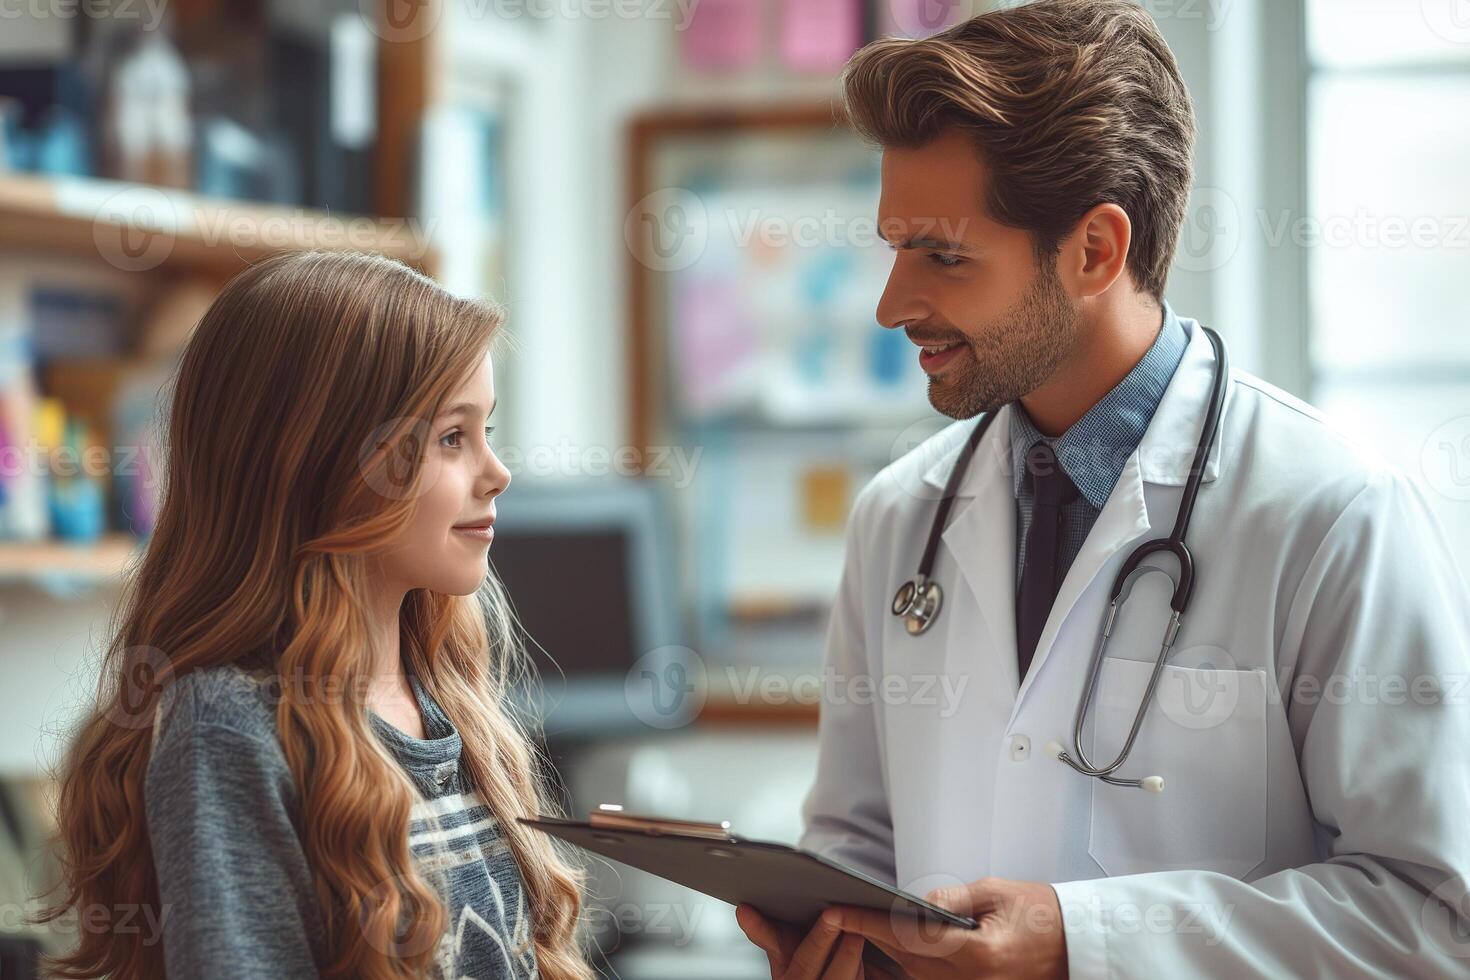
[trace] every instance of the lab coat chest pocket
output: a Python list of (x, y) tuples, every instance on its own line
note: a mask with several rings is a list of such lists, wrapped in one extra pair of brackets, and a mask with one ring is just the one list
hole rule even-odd
[[(1165, 870), (1201, 869), (1243, 878), (1264, 859), (1267, 829), (1267, 678), (1263, 671), (1165, 666), (1131, 754), (1116, 775), (1126, 778), (1161, 775), (1166, 786), (1162, 795), (1094, 780), (1089, 853), (1109, 876)], [(1125, 742), (1154, 663), (1109, 657), (1103, 660), (1095, 705), (1091, 757), (1096, 766), (1110, 763)]]

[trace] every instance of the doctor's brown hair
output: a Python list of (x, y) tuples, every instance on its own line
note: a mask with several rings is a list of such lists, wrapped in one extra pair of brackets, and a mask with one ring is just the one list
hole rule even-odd
[[(156, 727), (165, 723), (171, 685), (193, 671), (235, 663), (279, 681), (278, 737), (302, 802), (300, 834), (327, 937), (322, 977), (382, 980), (423, 976), (431, 968), (448, 919), (437, 881), (409, 850), (410, 815), (420, 793), (369, 727), (367, 696), (371, 669), (372, 556), (397, 540), (434, 468), (425, 464), (425, 428), (496, 343), (504, 315), (498, 307), (455, 297), (431, 280), (388, 258), (345, 253), (293, 253), (266, 259), (230, 280), (194, 329), (171, 385), (160, 516), (142, 557), (126, 574), (95, 702), (72, 738), (59, 774), (58, 841), (66, 897), (40, 915), (41, 922), (76, 915), (83, 924), (76, 949), (47, 963), (49, 977), (157, 980), (166, 974), (162, 947), (126, 923), (131, 911), (154, 905), (154, 918), (217, 915), (217, 909), (163, 909), (144, 811), (144, 786)], [(460, 732), (465, 774), (497, 818), (524, 879), (538, 974), (549, 980), (590, 980), (579, 925), (584, 872), (516, 817), (560, 812), (549, 796), (550, 773), (510, 695), (531, 673), (500, 583), (489, 573), (478, 592), (464, 597), (414, 588), (402, 602), (401, 656)]]
[(1131, 0), (1038, 0), (1027, 5), (985, 13), (924, 40), (884, 39), (865, 46), (851, 59), (843, 75), (844, 100), (851, 122), (860, 134), (878, 145), (912, 149), (953, 128), (969, 134), (991, 177), (984, 193), (989, 214), (1001, 224), (1030, 231), (1039, 261), (1052, 261), (1066, 235), (1091, 207), (1114, 202), (1128, 214), (1133, 232), (1126, 264), (1138, 288), (1161, 300), (1185, 215), (1192, 181), (1193, 109), (1174, 57), (1149, 14)]

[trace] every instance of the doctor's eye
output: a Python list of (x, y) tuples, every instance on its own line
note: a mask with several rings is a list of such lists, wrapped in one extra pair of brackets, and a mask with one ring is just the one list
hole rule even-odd
[(965, 261), (962, 257), (950, 253), (936, 252), (932, 252), (927, 255), (935, 264), (945, 268), (952, 268), (961, 264)]

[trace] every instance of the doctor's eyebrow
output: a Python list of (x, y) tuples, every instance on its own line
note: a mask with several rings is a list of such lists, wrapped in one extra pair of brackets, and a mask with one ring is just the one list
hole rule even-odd
[[(478, 403), (470, 402), (460, 402), (442, 412), (437, 417), (441, 419), (469, 412), (477, 412), (481, 407)], [(498, 399), (491, 404), (489, 411), (484, 413), (486, 417), (492, 415), (498, 403)]]
[(963, 242), (942, 238), (924, 237), (911, 237), (894, 242), (889, 240), (879, 231), (879, 237), (894, 251), (926, 248), (963, 254), (975, 254), (977, 249)]

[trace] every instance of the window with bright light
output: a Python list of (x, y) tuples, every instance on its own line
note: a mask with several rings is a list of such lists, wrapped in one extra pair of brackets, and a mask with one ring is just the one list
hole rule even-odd
[(1465, 0), (1307, 0), (1307, 32), (1311, 68), (1308, 80), (1307, 218), (1293, 224), (1310, 258), (1310, 353), (1315, 403), (1356, 430), (1358, 437), (1422, 482), (1464, 570), (1470, 571), (1470, 3)]

